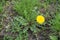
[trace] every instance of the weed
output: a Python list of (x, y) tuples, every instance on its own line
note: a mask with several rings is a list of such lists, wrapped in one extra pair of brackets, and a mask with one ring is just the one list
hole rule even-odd
[(57, 36), (50, 36), (50, 39), (53, 40), (58, 40)]
[(52, 29), (54, 29), (58, 31), (60, 31), (60, 22), (59, 24), (60, 20), (60, 16), (59, 18), (60, 14), (58, 13), (56, 13), (56, 15), (54, 19), (52, 21)]
[(38, 10), (37, 12), (39, 5), (38, 3), (40, 2), (37, 0), (26, 0), (28, 1), (24, 0), (19, 0), (21, 1), (17, 1), (15, 2), (14, 0), (14, 10), (16, 10), (17, 11), (19, 15), (15, 17), (13, 17), (13, 19), (11, 23), (11, 30), (9, 30), (13, 33), (17, 33), (15, 32), (20, 33), (16, 36), (18, 37), (14, 40), (28, 40), (28, 32), (27, 34), (29, 27), (31, 30), (32, 31), (35, 33), (41, 30), (37, 28), (36, 25), (37, 24), (35, 20), (36, 20), (36, 16), (38, 15)]

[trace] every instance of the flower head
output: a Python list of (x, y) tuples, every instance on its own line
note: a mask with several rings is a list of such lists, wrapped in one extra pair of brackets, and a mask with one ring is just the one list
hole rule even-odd
[(38, 15), (36, 19), (36, 20), (39, 24), (43, 24), (45, 21), (45, 17), (41, 15)]

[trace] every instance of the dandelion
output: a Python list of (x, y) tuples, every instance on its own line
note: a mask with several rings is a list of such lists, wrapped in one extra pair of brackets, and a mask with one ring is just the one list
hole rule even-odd
[(39, 24), (43, 24), (45, 21), (45, 17), (41, 15), (38, 15), (36, 19), (36, 20)]

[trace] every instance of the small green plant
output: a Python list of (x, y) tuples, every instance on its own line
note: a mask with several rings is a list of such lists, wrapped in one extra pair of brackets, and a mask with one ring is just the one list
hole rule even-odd
[(3, 10), (3, 7), (6, 1), (4, 0), (0, 0), (0, 14)]
[(3, 6), (2, 8), (2, 3), (0, 1), (0, 13), (2, 12)]
[(34, 1), (30, 0), (25, 1), (27, 0), (21, 0), (18, 2), (19, 1), (15, 2), (14, 8), (18, 13), (20, 15), (26, 19), (27, 21), (31, 21), (36, 19), (35, 18), (38, 13), (36, 11), (38, 8), (38, 0), (32, 0)]
[(37, 10), (38, 10), (39, 5), (39, 1), (37, 0), (26, 0), (28, 1), (24, 0), (20, 0), (20, 1), (15, 2), (14, 6), (14, 10), (16, 10), (18, 12), (19, 16), (16, 16), (14, 19), (20, 23), (20, 24), (24, 26), (24, 28), (27, 28), (24, 30), (28, 30), (29, 27), (30, 29), (36, 31), (36, 28), (38, 30), (36, 26), (36, 21), (35, 23), (36, 17), (38, 14)]
[(52, 21), (52, 29), (59, 31), (60, 31), (60, 14), (57, 12), (54, 19)]
[(2, 28), (2, 18), (4, 17), (2, 17), (3, 5), (2, 1), (0, 1), (0, 32)]
[(26, 0), (28, 1), (24, 0), (20, 0), (18, 1), (14, 1), (14, 11), (15, 9), (17, 13), (18, 12), (17, 14), (19, 15), (15, 17), (14, 16), (12, 21), (11, 24), (11, 30), (8, 31), (11, 31), (13, 33), (20, 33), (16, 36), (18, 37), (14, 40), (28, 40), (28, 29), (29, 29), (35, 33), (41, 30), (36, 27), (37, 23), (35, 22), (36, 18), (36, 17), (38, 14), (39, 1), (37, 0)]
[(58, 40), (57, 36), (53, 36), (55, 35), (49, 37), (51, 38), (49, 39), (54, 40)]

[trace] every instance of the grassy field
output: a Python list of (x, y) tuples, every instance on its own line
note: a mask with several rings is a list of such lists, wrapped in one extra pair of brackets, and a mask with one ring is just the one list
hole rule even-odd
[(60, 40), (60, 0), (0, 0), (0, 40)]

